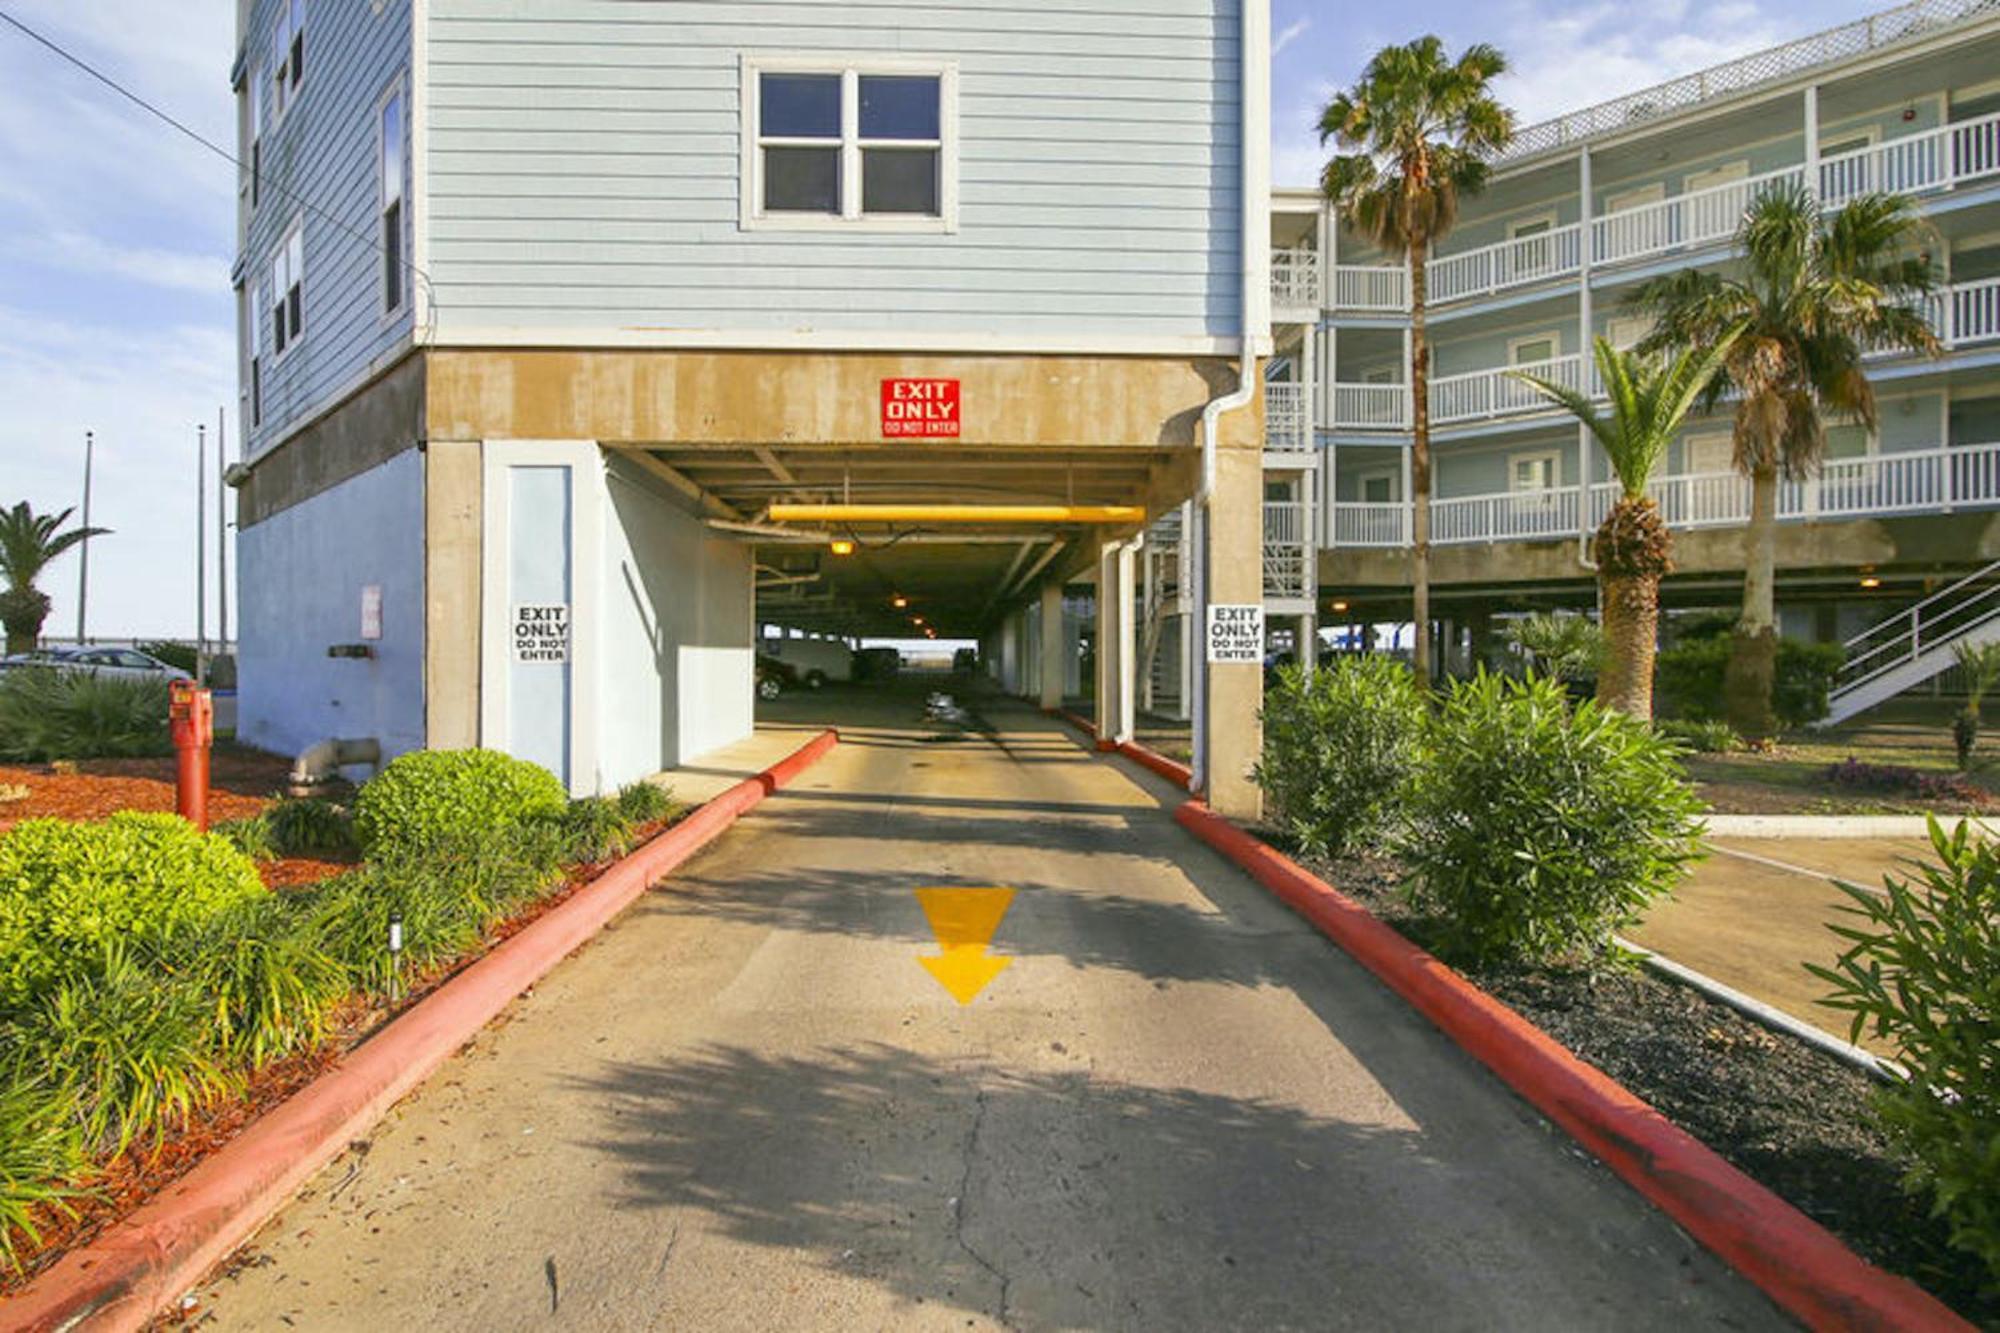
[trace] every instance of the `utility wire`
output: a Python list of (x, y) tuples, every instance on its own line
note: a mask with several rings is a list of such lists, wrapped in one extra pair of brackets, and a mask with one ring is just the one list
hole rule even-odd
[[(233, 152), (221, 146), (42, 33), (28, 26), (6, 10), (0, 10), (0, 20), (37, 44), (212, 153), (255, 177), (260, 189), (267, 188), (293, 202), (358, 243), (387, 258), (389, 252), (380, 242), (304, 196), (247, 165)], [(399, 266), (423, 280), (427, 304), (434, 306), (431, 277), (406, 259), (398, 257)]]

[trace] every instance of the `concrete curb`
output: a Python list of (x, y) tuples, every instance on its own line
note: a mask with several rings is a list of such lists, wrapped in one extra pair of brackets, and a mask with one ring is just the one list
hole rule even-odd
[(823, 731), (780, 762), (731, 788), (652, 840), (414, 1005), (297, 1094), (277, 1106), (159, 1196), (44, 1273), (0, 1307), (0, 1328), (46, 1333), (88, 1327), (94, 1333), (136, 1330), (167, 1309), (279, 1209), (314, 1173), (348, 1147), (510, 1003), (664, 877), (728, 829), (737, 819), (834, 747), (837, 734)]
[(1191, 799), (1176, 810), (1175, 820), (1263, 884), (1704, 1244), (1792, 1314), (1814, 1329), (1970, 1331), (1972, 1327), (1917, 1285), (1869, 1265), (1823, 1228), (1669, 1121), (1663, 1115), (1334, 889), (1245, 831)]
[[(1709, 814), (1705, 819), (1708, 836), (1746, 838), (1817, 838), (1824, 839), (1928, 837), (1927, 817), (1904, 815), (1846, 816)], [(1991, 827), (1977, 816), (1939, 816), (1939, 822), (1949, 829), (1962, 819), (1969, 820), (1979, 827)]]
[(1066, 709), (1043, 709), (1044, 714), (1066, 722), (1094, 742), (1096, 750), (1103, 753), (1117, 752), (1185, 790), (1189, 788), (1193, 780), (1193, 773), (1190, 767), (1134, 741), (1117, 742), (1099, 737), (1094, 722)]

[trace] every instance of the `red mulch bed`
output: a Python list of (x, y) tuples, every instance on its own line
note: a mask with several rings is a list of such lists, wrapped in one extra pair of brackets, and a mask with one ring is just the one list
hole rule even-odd
[[(176, 810), (175, 759), (171, 756), (87, 760), (61, 765), (0, 765), (0, 787), (25, 786), (29, 793), (25, 799), (0, 803), (0, 835), (24, 818), (53, 817), (75, 820), (101, 819), (119, 811), (172, 812)], [(223, 744), (212, 750), (209, 813), (213, 822), (252, 817), (267, 808), (283, 790), (291, 763), (282, 757), (242, 746)], [(285, 857), (259, 866), (264, 883), (273, 890), (295, 888), (314, 883), (352, 867), (350, 862)]]
[[(336, 1015), (332, 1032), (318, 1047), (272, 1063), (250, 1075), (242, 1092), (205, 1106), (156, 1144), (136, 1146), (107, 1164), (87, 1196), (70, 1201), (70, 1213), (45, 1208), (37, 1220), (40, 1244), (21, 1238), (18, 1269), (0, 1266), (0, 1298), (15, 1293), (73, 1249), (87, 1244), (125, 1216), (138, 1209), (229, 1142), (268, 1111), (294, 1094), (387, 1024), (500, 943), (511, 938), (605, 872), (613, 862), (573, 868), (566, 883), (492, 930), (482, 950), (430, 973), (410, 978), (408, 992), (392, 1007), (357, 999)], [(636, 830), (635, 849), (685, 817), (693, 806)], [(348, 867), (339, 863), (303, 861), (272, 863), (278, 866), (324, 867), (320, 878)], [(17, 771), (0, 767), (0, 782), (19, 780), (4, 775)]]

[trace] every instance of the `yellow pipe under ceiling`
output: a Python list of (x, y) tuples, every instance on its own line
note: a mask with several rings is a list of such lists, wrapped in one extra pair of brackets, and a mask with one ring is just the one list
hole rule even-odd
[(770, 505), (765, 518), (774, 522), (853, 523), (882, 523), (899, 522), (957, 524), (1132, 524), (1145, 522), (1146, 512), (1142, 506), (1111, 505), (832, 504), (782, 503)]

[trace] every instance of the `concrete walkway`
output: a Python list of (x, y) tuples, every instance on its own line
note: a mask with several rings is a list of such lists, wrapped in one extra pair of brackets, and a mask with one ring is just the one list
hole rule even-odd
[[(998, 730), (924, 724), (915, 693), (844, 691), (779, 710), (832, 709), (845, 743), (539, 987), (265, 1229), (233, 1273), (199, 1294), (213, 1327), (354, 1330), (944, 1328), (1754, 1329), (1786, 1326), (1772, 1307), (1255, 886), (1171, 825), (1169, 789), (1086, 750), (1061, 726), (1009, 704), (986, 714)], [(994, 944), (1014, 961), (973, 1004), (961, 1009), (916, 961), (936, 948), (912, 890), (941, 884), (1017, 889)]]

